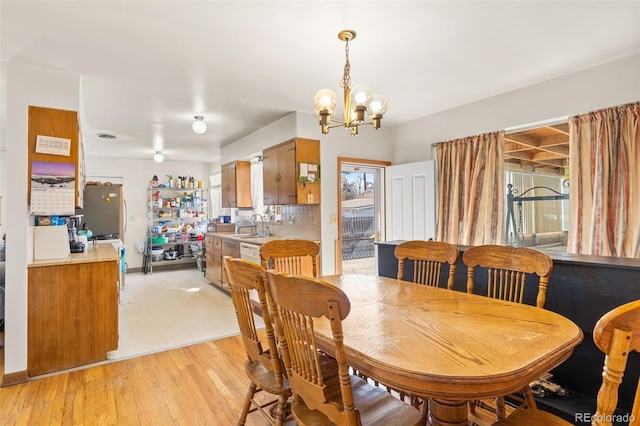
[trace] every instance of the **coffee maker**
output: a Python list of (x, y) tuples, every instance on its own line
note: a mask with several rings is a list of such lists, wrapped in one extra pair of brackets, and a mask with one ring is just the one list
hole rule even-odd
[(70, 251), (72, 253), (82, 253), (84, 250), (84, 243), (78, 241), (78, 237), (77, 230), (81, 228), (83, 215), (74, 215), (70, 216), (67, 224), (68, 228), (69, 239)]

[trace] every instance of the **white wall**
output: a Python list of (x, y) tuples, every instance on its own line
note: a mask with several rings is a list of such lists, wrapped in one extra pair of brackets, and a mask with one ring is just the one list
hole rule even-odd
[(79, 103), (79, 76), (61, 72), (6, 63), (6, 91), (2, 94), (6, 101), (6, 120), (1, 124), (4, 130), (1, 135), (4, 139), (2, 145), (6, 146), (6, 158), (2, 170), (2, 180), (11, 183), (6, 185), (6, 199), (3, 199), (3, 209), (6, 209), (6, 223), (3, 227), (7, 233), (6, 266), (5, 361), (5, 375), (26, 370), (27, 364), (27, 265), (32, 257), (32, 228), (29, 224), (29, 216), (27, 200), (28, 169), (27, 165), (28, 105), (59, 109), (78, 111)]
[(126, 227), (124, 242), (127, 249), (126, 263), (129, 269), (142, 267), (143, 255), (136, 250), (136, 244), (139, 240), (143, 241), (148, 229), (147, 214), (147, 191), (153, 176), (157, 175), (160, 183), (165, 183), (165, 175), (180, 176), (193, 176), (195, 180), (203, 180), (203, 191), (208, 185), (208, 163), (196, 162), (187, 162), (165, 161), (161, 163), (157, 163), (152, 160), (114, 159), (107, 159), (100, 157), (94, 157), (87, 155), (86, 160), (87, 180), (92, 180), (91, 177), (101, 177), (103, 181), (105, 177), (118, 178), (117, 183), (122, 178), (124, 196), (126, 203)]
[(300, 135), (296, 134), (297, 113), (293, 112), (278, 120), (229, 145), (221, 148), (220, 164), (225, 164), (232, 161), (245, 159), (250, 160), (252, 155), (263, 152), (262, 150), (269, 147), (291, 139)]
[[(6, 116), (6, 97), (5, 95), (7, 87), (7, 81), (6, 62), (0, 62), (0, 96), (0, 122), (0, 194), (3, 198), (3, 202), (6, 203), (6, 183), (5, 172), (7, 168), (6, 161), (6, 125), (7, 121)], [(6, 205), (0, 206), (0, 237), (5, 233), (4, 228), (6, 221)]]
[(395, 147), (394, 164), (408, 163), (432, 158), (431, 144), (462, 137), (514, 127), (561, 117), (565, 117), (640, 100), (640, 54), (620, 60), (493, 97), (428, 116), (394, 127), (392, 133)]
[[(3, 178), (4, 173), (0, 172), (0, 197), (3, 197), (0, 201), (0, 239), (4, 235), (6, 231), (4, 230), (6, 223), (6, 212), (7, 208), (6, 203), (6, 184), (5, 186), (6, 179)], [(6, 162), (6, 150), (0, 149), (0, 171), (4, 171), (7, 167)], [(4, 127), (4, 124), (0, 124), (0, 127)], [(5, 121), (0, 121), (2, 123)], [(0, 241), (0, 246), (2, 243)], [(1, 129), (0, 133), (2, 133)], [(1, 134), (0, 138), (2, 138)]]

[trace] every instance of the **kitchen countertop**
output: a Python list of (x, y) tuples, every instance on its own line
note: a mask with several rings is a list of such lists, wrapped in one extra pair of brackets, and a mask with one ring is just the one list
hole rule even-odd
[(267, 242), (275, 240), (282, 240), (286, 238), (279, 236), (257, 237), (233, 237), (233, 233), (215, 232), (207, 232), (205, 235), (213, 236), (223, 238), (229, 239), (230, 240), (242, 242), (259, 245), (265, 244)]
[(68, 257), (42, 260), (35, 260), (27, 266), (30, 268), (34, 267), (57, 266), (68, 264), (90, 263), (94, 262), (113, 261), (117, 261), (121, 258), (118, 252), (111, 244), (106, 244), (104, 245), (90, 246), (87, 252), (79, 253), (71, 253)]

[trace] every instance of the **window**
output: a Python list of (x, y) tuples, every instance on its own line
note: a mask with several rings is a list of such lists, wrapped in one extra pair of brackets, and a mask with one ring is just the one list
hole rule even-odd
[[(568, 123), (562, 123), (539, 127), (527, 130), (505, 134), (505, 183), (512, 185), (514, 196), (533, 197), (537, 199), (510, 203), (507, 196), (506, 209), (506, 243), (523, 246), (535, 246), (542, 249), (566, 250), (569, 209), (568, 195), (563, 199), (556, 199), (561, 194), (568, 194), (568, 179), (565, 175), (569, 157), (569, 148)], [(506, 194), (509, 188), (504, 188)]]

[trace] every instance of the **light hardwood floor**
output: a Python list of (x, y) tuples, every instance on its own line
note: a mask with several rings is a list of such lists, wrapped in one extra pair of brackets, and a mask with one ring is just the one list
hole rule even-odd
[[(0, 389), (0, 425), (63, 425), (74, 424), (95, 425), (174, 425), (224, 425), (235, 424), (248, 383), (243, 368), (244, 353), (239, 336), (208, 342), (55, 375)], [(248, 423), (255, 425), (263, 424), (262, 419), (252, 416)]]
[[(63, 373), (32, 380), (27, 383), (0, 388), (0, 425), (206, 425), (235, 425), (248, 384), (243, 365), (245, 354), (239, 335), (221, 339)], [(257, 412), (248, 416), (247, 426), (268, 424)], [(473, 419), (479, 425), (491, 425), (490, 416), (481, 413)]]

